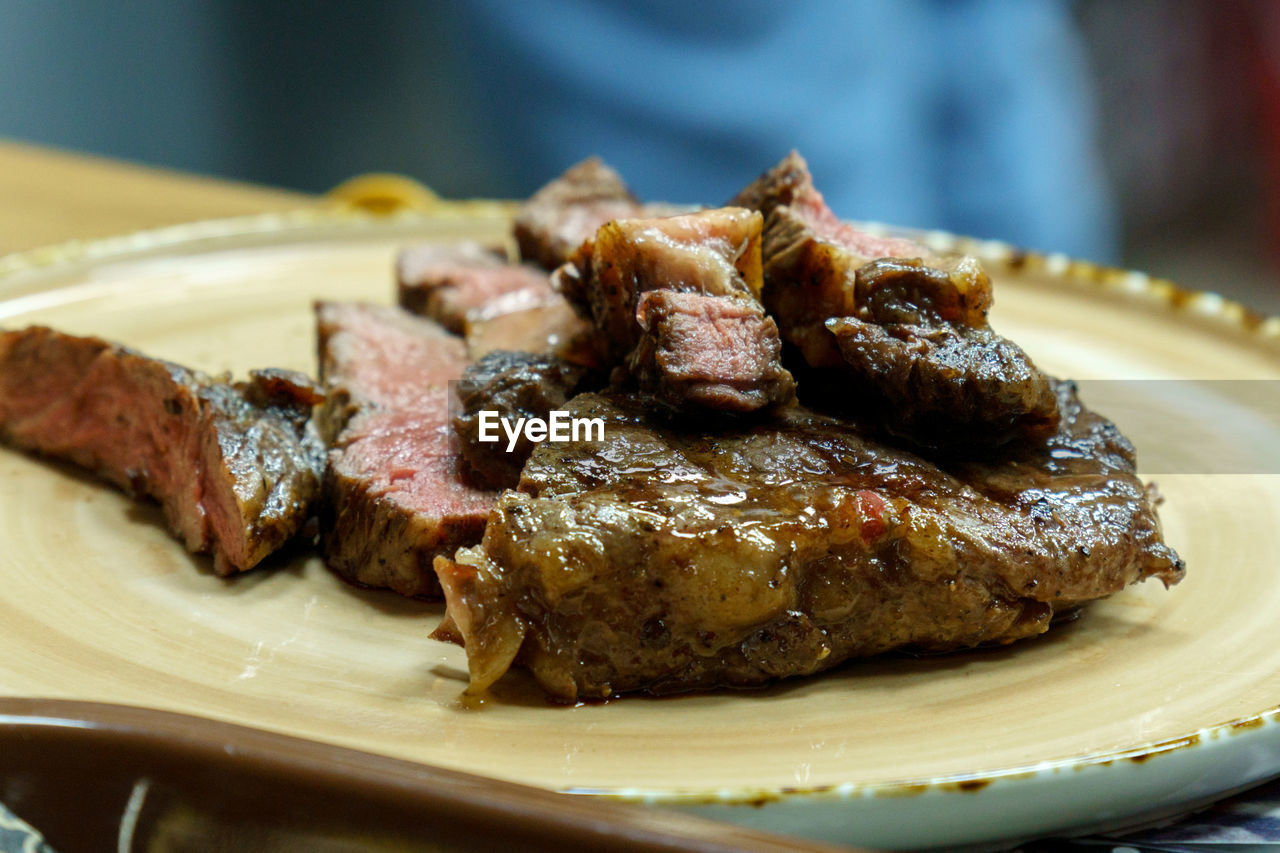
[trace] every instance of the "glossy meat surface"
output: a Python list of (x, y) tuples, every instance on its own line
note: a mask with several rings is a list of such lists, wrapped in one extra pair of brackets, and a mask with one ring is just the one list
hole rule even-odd
[(844, 424), (797, 408), (783, 410), (774, 422), (713, 430), (681, 430), (655, 416), (647, 400), (618, 394), (577, 396), (569, 405), (576, 414), (606, 419), (604, 441), (539, 445), (526, 466), (518, 492), (506, 492), (493, 510), (482, 545), (435, 561), (449, 608), (438, 636), (465, 641), (474, 690), (488, 686), (514, 663), (529, 668), (549, 695), (565, 701), (642, 689), (659, 692), (723, 685), (751, 685), (828, 668), (845, 660), (903, 647), (938, 651), (1020, 639), (1046, 631), (1054, 614), (1151, 576), (1175, 584), (1183, 572), (1181, 560), (1162, 543), (1155, 508), (1134, 472), (1132, 448), (1113, 425), (1079, 405), (1072, 384), (1055, 386), (1063, 418), (1054, 435), (990, 465), (971, 463), (945, 470), (924, 458), (868, 440)]
[(481, 413), (488, 412), (509, 422), (513, 429), (520, 419), (539, 418), (545, 420), (551, 411), (562, 409), (587, 375), (587, 370), (552, 356), (510, 351), (493, 351), (467, 367), (457, 385), (458, 411), (452, 422), (461, 450), (477, 482), (491, 488), (514, 488), (519, 482), (521, 470), (535, 446), (522, 432), (513, 443), (501, 427), (490, 427), (490, 435), (496, 434), (497, 442), (481, 441)]
[(673, 217), (620, 220), (606, 224), (553, 277), (556, 286), (583, 316), (592, 322), (609, 362), (625, 366), (642, 388), (668, 407), (745, 413), (789, 402), (795, 385), (781, 362), (777, 325), (765, 316), (756, 298), (761, 286), (761, 216), (742, 208), (723, 208)]

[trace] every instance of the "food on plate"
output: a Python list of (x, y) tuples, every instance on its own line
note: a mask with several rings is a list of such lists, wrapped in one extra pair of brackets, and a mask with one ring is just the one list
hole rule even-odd
[(281, 370), (254, 371), (247, 382), (235, 383), (154, 358), (97, 338), (73, 336), (39, 326), (0, 333), (0, 438), (11, 445), (85, 467), (130, 494), (158, 500), (171, 531), (193, 552), (212, 554), (215, 573), (226, 576), (253, 567), (300, 532), (312, 514), (319, 491), (324, 449), (310, 417), (323, 396), (306, 376)]
[(723, 208), (667, 217), (621, 220), (606, 223), (553, 275), (553, 282), (582, 316), (594, 323), (603, 351), (661, 403), (676, 409), (688, 407), (744, 413), (787, 403), (794, 397), (794, 378), (781, 364), (781, 344), (774, 321), (766, 316), (756, 297), (761, 287), (760, 214), (741, 208)]
[(941, 259), (911, 241), (873, 237), (838, 219), (813, 184), (806, 162), (794, 151), (734, 199), (765, 214), (763, 302), (776, 318), (784, 338), (799, 348), (808, 367), (837, 369), (848, 377), (849, 394), (894, 435), (927, 446), (992, 447), (1020, 437), (1049, 435), (1056, 423), (1056, 400), (1049, 378), (1039, 371), (1020, 347), (992, 331), (986, 319), (992, 298), (990, 281), (975, 258)]
[(513, 224), (521, 258), (475, 241), (410, 247), (397, 260), (398, 306), (320, 301), (315, 308), (322, 391), (297, 374), (263, 370), (234, 385), (100, 341), (37, 328), (0, 334), (0, 439), (86, 466), (125, 489), (155, 497), (189, 549), (211, 551), (219, 574), (249, 568), (300, 530), (316, 508), (323, 559), (346, 580), (411, 596), (445, 597), (445, 613), (433, 637), (465, 645), (472, 690), (484, 690), (516, 665), (526, 668), (554, 700), (762, 684), (896, 649), (939, 651), (1010, 642), (1043, 633), (1055, 617), (1150, 577), (1175, 585), (1185, 565), (1162, 540), (1155, 497), (1136, 476), (1134, 448), (1112, 423), (1081, 404), (1073, 383), (1044, 375), (1023, 350), (987, 324), (993, 285), (976, 258), (937, 255), (913, 241), (873, 235), (835, 217), (794, 151), (719, 209), (692, 209), (637, 201), (614, 171), (595, 158), (576, 165), (525, 202)]
[[(434, 637), (466, 646), (472, 690), (484, 690), (514, 665), (526, 667), (549, 696), (565, 702), (638, 690), (654, 692), (760, 684), (899, 648), (940, 652), (1042, 634), (1055, 616), (1150, 577), (1176, 584), (1185, 565), (1162, 540), (1154, 499), (1135, 474), (1134, 449), (1113, 424), (1080, 404), (1073, 384), (1044, 376), (1019, 347), (989, 329), (991, 283), (975, 258), (938, 257), (914, 242), (871, 235), (835, 218), (794, 152), (721, 209), (656, 218), (638, 212), (600, 224), (568, 257), (551, 280), (596, 331), (600, 351), (612, 370), (610, 387), (578, 394), (564, 404), (570, 417), (604, 422), (603, 437), (534, 446), (514, 488), (498, 497), (481, 543), (434, 562), (448, 604)], [(503, 383), (476, 383), (467, 404), (472, 412), (500, 406)], [(588, 217), (555, 210), (548, 193), (535, 207), (541, 221), (580, 224)], [(530, 232), (531, 202), (517, 227)]]
[(356, 303), (319, 303), (316, 307), (320, 371), (328, 396), (319, 421), (329, 444), (321, 519), (321, 546), (327, 564), (345, 578), (366, 586), (385, 587), (408, 596), (434, 596), (440, 592), (432, 566), (433, 557), (479, 541), (496, 494), (471, 483), (450, 437), (449, 383), (459, 378), (468, 361), (464, 342), (436, 323), (393, 307)]
[(516, 662), (527, 667), (550, 696), (567, 701), (640, 689), (658, 692), (725, 685), (746, 686), (829, 668), (847, 659), (904, 647), (936, 651), (1010, 641), (1042, 633), (1056, 615), (1151, 576), (1173, 584), (1182, 574), (1181, 562), (1162, 541), (1151, 498), (1134, 473), (1132, 448), (1112, 424), (1081, 406), (1070, 383), (1056, 384), (1062, 415), (1058, 431), (1044, 443), (990, 463), (971, 462), (949, 470), (910, 452), (869, 440), (845, 423), (796, 406), (773, 421), (691, 431), (655, 416), (643, 398), (618, 392), (579, 395), (568, 406), (573, 415), (605, 418), (603, 441), (538, 445), (514, 490), (498, 499), (482, 544), (436, 562), (448, 604), (442, 636), (465, 642), (473, 688), (485, 688)]

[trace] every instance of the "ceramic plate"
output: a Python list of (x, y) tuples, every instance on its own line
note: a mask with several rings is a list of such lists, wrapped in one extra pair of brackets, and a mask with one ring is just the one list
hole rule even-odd
[[(985, 841), (1152, 819), (1280, 772), (1280, 648), (1273, 625), (1280, 610), (1280, 465), (1268, 473), (1222, 473), (1204, 465), (1168, 466), (1158, 476), (1166, 536), (1188, 562), (1186, 581), (1171, 591), (1149, 582), (1088, 608), (1078, 620), (1012, 647), (925, 658), (891, 656), (766, 689), (561, 707), (546, 704), (527, 676), (511, 675), (484, 702), (463, 701), (466, 661), (460, 649), (428, 640), (442, 607), (344, 585), (311, 553), (293, 553), (230, 582), (214, 577), (208, 559), (188, 556), (163, 527), (158, 512), (66, 467), (0, 448), (0, 689), (5, 695), (120, 703), (194, 715), (583, 796), (663, 804), (745, 824), (831, 840), (900, 848)], [(437, 215), (381, 220), (311, 214), (189, 226), (96, 244), (0, 259), (0, 326), (42, 323), (112, 339), (209, 372), (269, 365), (314, 371), (311, 302), (316, 299), (392, 300), (392, 259), (397, 247), (418, 239), (501, 235), (504, 207), (445, 208)], [(1145, 422), (1160, 406), (1142, 396), (1165, 380), (1276, 380), (1280, 375), (1276, 327), (1214, 297), (1190, 295), (1144, 277), (964, 241), (959, 247), (984, 255), (997, 284), (993, 326), (1021, 343), (1046, 371), (1085, 380), (1131, 380), (1116, 397), (1121, 424), (1138, 435), (1140, 464), (1169, 434)], [(1239, 419), (1207, 405), (1174, 409), (1178, 421), (1214, 436)], [(1263, 418), (1250, 428), (1280, 447), (1280, 431)], [(944, 248), (957, 239), (925, 235)]]

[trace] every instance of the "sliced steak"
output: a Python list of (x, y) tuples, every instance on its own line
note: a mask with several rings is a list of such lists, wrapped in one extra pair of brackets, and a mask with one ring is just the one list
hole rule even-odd
[(659, 692), (724, 685), (744, 686), (825, 669), (848, 659), (901, 647), (937, 651), (1018, 640), (1047, 630), (1053, 615), (1152, 576), (1176, 584), (1184, 565), (1162, 541), (1153, 504), (1134, 472), (1133, 449), (1111, 424), (1080, 406), (1070, 383), (1056, 386), (1064, 418), (1053, 437), (996, 465), (969, 464), (950, 473), (920, 457), (867, 440), (837, 421), (792, 407), (773, 422), (699, 434), (676, 431), (653, 417), (645, 400), (617, 395), (581, 394), (567, 406), (575, 415), (606, 420), (603, 441), (538, 445), (524, 471), (519, 492), (505, 492), (493, 510), (482, 545), (435, 562), (448, 605), (438, 637), (465, 642), (474, 690), (488, 686), (514, 663), (528, 667), (549, 695), (565, 701), (642, 689)]
[(881, 422), (889, 432), (916, 444), (947, 449), (992, 448), (1014, 439), (1047, 435), (1057, 422), (1056, 399), (1049, 382), (1020, 347), (991, 330), (986, 319), (991, 302), (991, 283), (975, 259), (940, 259), (914, 242), (865, 234), (836, 217), (814, 186), (804, 160), (793, 152), (734, 199), (765, 213), (763, 303), (777, 321), (782, 337), (797, 347), (809, 367), (841, 367), (853, 381), (842, 397)]
[(320, 303), (316, 305), (321, 375), (331, 395), (322, 415), (322, 427), (332, 441), (326, 470), (322, 546), (327, 564), (347, 579), (367, 586), (386, 587), (408, 596), (435, 596), (440, 590), (431, 568), (433, 558), (480, 540), (495, 494), (471, 484), (450, 438), (449, 382), (458, 379), (468, 361), (464, 343), (437, 324), (391, 307), (351, 303)]
[(548, 294), (552, 292), (545, 273), (530, 267), (508, 264), (504, 256), (477, 243), (462, 242), (449, 244), (427, 244), (406, 249), (400, 254), (397, 264), (398, 302), (407, 311), (434, 319), (454, 334), (466, 334), (468, 313), (507, 294), (526, 291)]
[(465, 336), (470, 358), (474, 360), (493, 350), (555, 353), (588, 365), (600, 361), (591, 328), (552, 287), (547, 273), (532, 266), (508, 264), (498, 250), (472, 242), (444, 244), (425, 244), (404, 250), (398, 258), (397, 271), (399, 305), (408, 311), (437, 321), (453, 333)]
[(631, 374), (637, 378), (640, 387), (649, 389), (668, 405), (680, 410), (690, 408), (746, 413), (792, 399), (796, 387), (791, 375), (781, 365), (781, 345), (776, 325), (756, 300), (658, 290), (641, 294), (636, 313), (643, 335), (628, 361)]
[(223, 576), (251, 568), (297, 534), (312, 514), (323, 465), (323, 445), (311, 422), (312, 410), (323, 397), (308, 377), (283, 370), (255, 371), (248, 382), (235, 384), (95, 338), (68, 335), (43, 327), (0, 333), (0, 438), (14, 446), (81, 465), (129, 493), (158, 500), (170, 528), (191, 552), (212, 554), (214, 571)]
[[(755, 298), (761, 286), (760, 214), (741, 208), (724, 208), (664, 218), (620, 220), (608, 223), (553, 276), (553, 283), (583, 316), (591, 319), (611, 363), (629, 366), (635, 378), (661, 402), (676, 409), (692, 404), (706, 410), (750, 411), (790, 401), (795, 386), (781, 364), (777, 326), (764, 318)], [(750, 346), (747, 351), (725, 353), (715, 349), (717, 342), (733, 347)], [(749, 345), (744, 336), (759, 335)], [(701, 298), (680, 298), (677, 293)]]
[(552, 356), (510, 351), (493, 351), (467, 367), (457, 387), (459, 407), (452, 424), (460, 442), (461, 450), (477, 481), (493, 488), (513, 488), (518, 484), (521, 470), (535, 445), (521, 431), (513, 441), (495, 419), (504, 419), (517, 431), (525, 420), (536, 418), (546, 421), (553, 410), (561, 410), (587, 377), (586, 369)]
[(594, 236), (597, 230), (610, 220), (660, 216), (689, 212), (690, 207), (660, 203), (641, 204), (617, 173), (598, 158), (592, 157), (577, 164), (539, 190), (523, 205), (514, 222), (514, 234), (523, 260), (552, 271), (568, 260), (582, 243)]

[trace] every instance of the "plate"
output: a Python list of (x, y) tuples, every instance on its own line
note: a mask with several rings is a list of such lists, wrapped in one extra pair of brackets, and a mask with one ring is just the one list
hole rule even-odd
[[(972, 843), (1133, 823), (1171, 813), (1280, 773), (1280, 649), (1272, 627), (1279, 611), (1280, 473), (1223, 473), (1192, 465), (1159, 474), (1166, 537), (1188, 562), (1187, 580), (1170, 591), (1148, 582), (1086, 609), (1078, 620), (1011, 647), (932, 657), (890, 656), (764, 689), (560, 707), (547, 704), (528, 677), (515, 673), (482, 701), (464, 700), (466, 661), (462, 650), (427, 639), (443, 608), (344, 584), (308, 552), (275, 557), (259, 570), (228, 581), (214, 577), (208, 559), (188, 556), (162, 526), (158, 512), (66, 467), (0, 448), (0, 645), (1, 694), (113, 703), (187, 714), (586, 797), (667, 805), (734, 822), (821, 839), (900, 849)], [(70, 332), (96, 334), (203, 370), (244, 372), (264, 364), (314, 371), (311, 301), (318, 299), (392, 300), (392, 255), (412, 240), (501, 236), (509, 208), (462, 205), (415, 217), (376, 218), (318, 213), (207, 223), (0, 259), (0, 326), (46, 323)], [(1190, 294), (1145, 276), (929, 233), (931, 244), (980, 254), (995, 279), (994, 327), (1021, 343), (1048, 372), (1088, 380), (1126, 380), (1123, 426), (1140, 434), (1139, 463), (1165, 434), (1142, 421), (1158, 408), (1142, 396), (1165, 380), (1280, 379), (1280, 328), (1214, 296)], [(1220, 408), (1199, 405), (1173, 415), (1216, 435), (1228, 426)], [(1280, 447), (1280, 428), (1252, 426)]]

